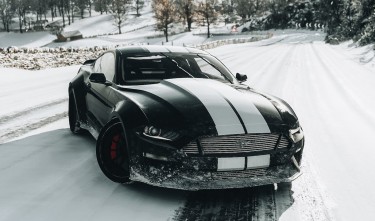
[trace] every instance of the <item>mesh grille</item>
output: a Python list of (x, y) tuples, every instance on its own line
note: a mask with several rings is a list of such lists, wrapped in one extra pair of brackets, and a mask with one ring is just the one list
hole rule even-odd
[(280, 140), (280, 142), (278, 148), (285, 148), (289, 146), (289, 140), (283, 136), (282, 136)]
[(277, 134), (240, 134), (242, 135), (219, 136), (217, 137), (203, 138), (200, 140), (203, 150), (205, 154), (212, 154), (233, 153), (245, 153), (258, 151), (273, 150), (276, 146), (279, 135)]
[(239, 171), (233, 171), (217, 172), (213, 172), (212, 174), (212, 178), (218, 180), (232, 179), (241, 178), (249, 178), (261, 176), (265, 176), (266, 174), (266, 168), (262, 168), (258, 169), (255, 169)]
[(191, 142), (183, 148), (183, 151), (187, 154), (197, 154), (199, 153), (197, 144), (194, 140), (194, 142)]

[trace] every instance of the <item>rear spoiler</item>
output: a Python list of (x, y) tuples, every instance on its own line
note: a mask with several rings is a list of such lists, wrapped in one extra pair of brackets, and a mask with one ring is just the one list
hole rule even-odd
[(93, 64), (96, 60), (97, 59), (89, 59), (91, 60), (87, 60), (82, 64), (85, 65), (89, 65)]

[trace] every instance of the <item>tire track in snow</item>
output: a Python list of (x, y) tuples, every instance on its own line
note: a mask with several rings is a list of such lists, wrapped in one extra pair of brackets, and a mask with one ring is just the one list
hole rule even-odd
[[(213, 220), (220, 221), (241, 220), (248, 221), (267, 220), (274, 221), (278, 220), (282, 213), (292, 205), (293, 203), (289, 184), (281, 184), (282, 188), (276, 191), (274, 190), (274, 186), (270, 185), (258, 187), (240, 189), (224, 190), (205, 190), (190, 193), (184, 207), (183, 207), (176, 211), (176, 214), (173, 220), (178, 221)], [(277, 194), (278, 191), (284, 192), (281, 194)], [(276, 202), (281, 203), (276, 207)]]
[(68, 116), (67, 108), (68, 104), (68, 98), (62, 98), (57, 100), (56, 100), (35, 106), (36, 107), (30, 107), (18, 112), (0, 117), (0, 144), (8, 141), (23, 135), (34, 130), (54, 122)]
[[(375, 124), (375, 120), (372, 112), (368, 111), (367, 107), (362, 103), (358, 101), (362, 100), (355, 96), (355, 93), (352, 92), (350, 88), (344, 86), (346, 85), (343, 81), (342, 77), (346, 77), (344, 76), (340, 76), (340, 78), (334, 75), (336, 74), (334, 74), (340, 67), (331, 67), (335, 64), (330, 57), (318, 52), (317, 48), (312, 45), (311, 47), (313, 52), (319, 60), (322, 67), (326, 70), (327, 76), (332, 80), (328, 81), (334, 83), (333, 87), (331, 88), (336, 88), (348, 101), (348, 105), (351, 104), (356, 104), (354, 105), (350, 105), (350, 108), (353, 108), (357, 110), (357, 112), (362, 113), (363, 118), (368, 121), (372, 121), (372, 124)], [(322, 59), (324, 58), (325, 60)], [(330, 65), (327, 64), (329, 63)]]
[(16, 138), (33, 130), (37, 129), (41, 127), (49, 124), (56, 121), (68, 116), (68, 112), (63, 112), (63, 113), (52, 115), (54, 116), (48, 117), (37, 122), (32, 123), (24, 125), (15, 129), (13, 129), (7, 130), (7, 132), (3, 134), (1, 134), (0, 139), (0, 144), (12, 139)]
[(4, 124), (10, 121), (16, 120), (16, 119), (21, 117), (27, 114), (29, 114), (36, 111), (39, 111), (46, 108), (63, 103), (66, 103), (68, 100), (68, 98), (64, 98), (62, 99), (61, 99), (50, 102), (33, 107), (23, 110), (18, 112), (3, 116), (0, 117), (0, 124)]

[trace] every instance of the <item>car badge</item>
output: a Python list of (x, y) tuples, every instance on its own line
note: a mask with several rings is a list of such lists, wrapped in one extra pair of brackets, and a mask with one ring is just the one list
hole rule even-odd
[(250, 145), (255, 143), (255, 140), (253, 139), (249, 140), (241, 139), (237, 141), (236, 144), (239, 148), (244, 148)]

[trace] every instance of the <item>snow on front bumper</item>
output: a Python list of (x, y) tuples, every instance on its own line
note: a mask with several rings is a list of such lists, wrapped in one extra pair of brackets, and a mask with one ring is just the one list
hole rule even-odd
[[(166, 148), (159, 147), (152, 143), (140, 142), (138, 148), (143, 150), (143, 155), (133, 158), (130, 174), (130, 179), (156, 186), (177, 189), (191, 190), (210, 189), (217, 189), (240, 188), (258, 186), (283, 182), (290, 182), (301, 175), (300, 167), (304, 143), (304, 139), (296, 143), (292, 143), (286, 140), (284, 142), (277, 134), (274, 140), (280, 140), (278, 148), (273, 147), (267, 150), (261, 150), (244, 153), (237, 153), (233, 150), (232, 153), (210, 153), (206, 150), (204, 155), (197, 152), (194, 153), (190, 151), (186, 154), (186, 148), (182, 151), (171, 151), (174, 153), (168, 155), (168, 151), (160, 152)], [(229, 169), (223, 172), (219, 166), (219, 160), (229, 158), (249, 158), (242, 166), (243, 170)], [(260, 157), (254, 160), (256, 161), (265, 157), (268, 161), (265, 166), (248, 164), (250, 159), (249, 157)], [(241, 167), (233, 167), (238, 169)], [(153, 154), (146, 154), (151, 152)], [(254, 158), (250, 161), (253, 162)]]
[(291, 182), (302, 174), (300, 170), (292, 163), (281, 165), (273, 166), (266, 168), (252, 169), (237, 171), (194, 171), (192, 170), (188, 171), (171, 169), (164, 166), (159, 167), (151, 166), (145, 168), (137, 167), (131, 169), (131, 178), (132, 180), (141, 182), (156, 186), (177, 189), (190, 190), (213, 189), (220, 189), (241, 188), (265, 185), (283, 182)]

